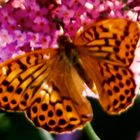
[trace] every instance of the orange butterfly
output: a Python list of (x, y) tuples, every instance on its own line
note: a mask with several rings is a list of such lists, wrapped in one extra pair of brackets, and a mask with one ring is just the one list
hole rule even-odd
[(66, 132), (81, 128), (88, 122), (91, 121), (93, 115), (91, 106), (88, 100), (81, 94), (85, 89), (84, 83), (86, 83), (89, 88), (94, 91), (93, 87), (95, 83), (99, 96), (99, 100), (104, 110), (111, 114), (117, 114), (126, 110), (130, 106), (132, 105), (135, 94), (135, 83), (133, 79), (133, 74), (129, 68), (129, 67), (133, 60), (137, 43), (140, 37), (140, 31), (137, 23), (126, 19), (116, 18), (112, 19), (107, 19), (95, 22), (93, 24), (86, 26), (83, 30), (78, 32), (73, 42), (66, 36), (60, 36), (58, 39), (58, 48), (50, 48), (33, 51), (6, 61), (0, 65), (0, 108), (7, 111), (24, 111), (36, 126), (41, 127), (53, 133), (59, 133)]

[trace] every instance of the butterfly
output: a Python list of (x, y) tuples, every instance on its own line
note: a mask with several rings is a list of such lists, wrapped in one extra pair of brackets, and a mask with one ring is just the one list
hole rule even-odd
[(140, 31), (138, 23), (122, 18), (110, 18), (97, 21), (85, 26), (82, 30), (78, 30), (73, 41), (67, 35), (62, 35), (58, 37), (58, 48), (49, 48), (32, 51), (8, 60), (0, 64), (0, 109), (8, 111), (24, 111), (27, 117), (38, 127), (43, 128), (52, 133), (57, 133), (70, 132), (74, 130), (83, 128), (86, 123), (92, 120), (93, 116), (93, 112), (90, 103), (84, 95), (82, 94), (85, 89), (85, 84), (93, 91), (95, 91), (95, 85), (98, 92), (100, 104), (107, 113), (112, 114), (118, 114), (124, 111), (133, 104), (133, 101), (135, 97), (135, 90), (136, 86), (133, 77), (133, 73), (129, 68), (134, 58), (134, 54), (140, 35)]

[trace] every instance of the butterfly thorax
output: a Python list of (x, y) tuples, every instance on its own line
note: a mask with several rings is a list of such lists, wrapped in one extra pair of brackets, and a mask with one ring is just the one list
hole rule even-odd
[(58, 39), (58, 43), (59, 49), (60, 53), (59, 51), (60, 55), (60, 59), (65, 59), (65, 61), (67, 61), (69, 63), (74, 65), (74, 64), (78, 63), (78, 57), (76, 49), (76, 46), (73, 44), (68, 36), (60, 36)]
[(66, 36), (60, 36), (58, 39), (58, 43), (60, 51), (60, 59), (65, 60), (68, 64), (72, 64), (76, 70), (83, 81), (85, 81), (86, 84), (90, 87), (94, 86), (93, 85), (93, 82), (92, 81), (87, 74), (80, 63), (80, 60), (78, 56), (78, 52), (77, 50), (78, 46), (74, 45), (70, 39)]

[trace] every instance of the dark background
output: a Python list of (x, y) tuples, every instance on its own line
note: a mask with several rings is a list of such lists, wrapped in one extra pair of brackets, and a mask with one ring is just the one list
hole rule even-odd
[[(140, 132), (140, 96), (138, 96), (135, 101), (134, 106), (132, 107), (124, 113), (120, 115), (116, 116), (111, 116), (106, 114), (102, 109), (98, 103), (99, 102), (95, 99), (89, 99), (91, 103), (93, 108), (94, 116), (92, 123), (92, 126), (97, 135), (102, 139), (100, 140), (140, 140), (140, 138), (136, 138)], [(25, 116), (24, 113), (9, 113), (2, 111), (0, 111), (0, 140), (47, 140), (46, 135), (42, 134), (41, 130), (33, 126), (28, 120)], [(78, 135), (79, 140), (90, 140), (85, 131), (81, 131), (81, 133), (78, 132)], [(54, 139), (56, 139), (56, 135), (52, 135)], [(62, 137), (58, 139), (60, 140), (64, 140)], [(74, 138), (71, 138), (71, 140), (74, 140)], [(76, 135), (75, 137), (76, 139), (77, 140)], [(67, 138), (66, 140), (68, 140), (68, 136)], [(43, 132), (47, 132), (45, 131), (43, 131)]]

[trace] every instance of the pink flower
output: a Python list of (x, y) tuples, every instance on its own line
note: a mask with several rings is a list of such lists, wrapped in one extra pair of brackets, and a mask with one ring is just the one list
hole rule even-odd
[(14, 34), (14, 40), (17, 42), (17, 46), (21, 46), (24, 45), (26, 38), (27, 34), (26, 36), (26, 33), (23, 33), (19, 30), (15, 30), (13, 34)]
[(136, 93), (139, 93), (140, 87), (140, 47), (138, 47), (135, 52), (135, 55), (133, 63), (131, 65), (131, 67), (130, 67), (134, 74), (134, 76), (135, 82), (137, 86), (136, 89)]
[(0, 47), (5, 46), (13, 41), (13, 37), (9, 35), (7, 30), (5, 29), (1, 29), (0, 32)]
[(18, 8), (25, 9), (24, 2), (24, 0), (13, 0), (12, 4), (14, 8)]
[(16, 44), (15, 42), (11, 43), (6, 45), (8, 46), (4, 47), (0, 47), (0, 53), (1, 51), (0, 56), (0, 62), (1, 62), (7, 59), (11, 58), (14, 53), (17, 52), (17, 49), (15, 48)]

